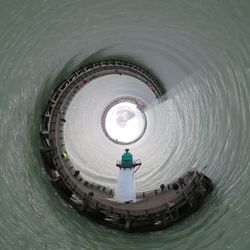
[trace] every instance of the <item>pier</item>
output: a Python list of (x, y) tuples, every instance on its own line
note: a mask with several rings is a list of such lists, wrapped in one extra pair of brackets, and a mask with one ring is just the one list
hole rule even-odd
[(159, 83), (146, 71), (135, 65), (125, 62), (117, 60), (109, 60), (84, 66), (77, 70), (60, 84), (53, 93), (48, 103), (42, 118), (42, 122), (40, 132), (42, 145), (41, 150), (47, 171), (53, 184), (64, 199), (70, 203), (78, 212), (95, 220), (101, 223), (121, 230), (125, 230), (130, 232), (137, 231), (157, 230), (168, 226), (183, 218), (198, 209), (207, 195), (212, 189), (212, 184), (209, 178), (196, 170), (191, 170), (170, 183), (163, 183), (161, 187), (150, 191), (137, 193), (136, 195), (137, 201), (133, 203), (119, 203), (112, 200), (114, 193), (113, 189), (94, 183), (88, 182), (75, 167), (68, 156), (65, 147), (63, 130), (67, 109), (77, 92), (87, 84), (91, 84), (91, 80), (109, 74), (123, 74), (132, 76), (138, 78), (148, 86), (155, 95), (157, 99), (164, 95), (165, 91)]

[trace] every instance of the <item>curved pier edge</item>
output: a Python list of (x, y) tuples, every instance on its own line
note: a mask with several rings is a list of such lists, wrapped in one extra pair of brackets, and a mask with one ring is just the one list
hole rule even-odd
[[(90, 197), (85, 200), (85, 204), (82, 206), (73, 202), (70, 197), (68, 201), (79, 213), (98, 223), (115, 229), (132, 233), (138, 233), (161, 230), (166, 228), (176, 223), (190, 215), (199, 209), (202, 205), (207, 195), (213, 190), (213, 186), (211, 180), (203, 174), (196, 171), (185, 173), (188, 174), (193, 173), (194, 179), (187, 188), (187, 189), (177, 195), (172, 199), (160, 206), (149, 209), (137, 210), (125, 210), (103, 207), (101, 203), (99, 203)], [(173, 184), (179, 182), (176, 180), (171, 185), (171, 189)], [(160, 191), (156, 194), (154, 189), (154, 195), (159, 195)]]
[[(77, 70), (60, 84), (51, 97), (42, 118), (42, 122), (40, 132), (42, 145), (41, 150), (42, 155), (45, 162), (46, 170), (50, 177), (53, 184), (61, 196), (67, 201), (80, 213), (100, 223), (114, 228), (131, 232), (142, 231), (150, 231), (164, 228), (174, 223), (195, 211), (200, 207), (204, 199), (213, 188), (210, 178), (195, 170), (190, 171), (186, 173), (177, 180), (164, 186), (167, 190), (161, 188), (137, 194), (137, 198), (143, 201), (149, 198), (153, 202), (148, 204), (145, 208), (136, 208), (136, 205), (124, 204), (124, 206), (116, 206), (116, 203), (108, 201), (114, 194), (114, 190), (104, 186), (94, 183), (90, 183), (81, 176), (79, 171), (74, 167), (67, 154), (64, 142), (63, 129), (67, 108), (77, 92), (91, 80), (98, 77), (109, 74), (126, 74), (137, 78), (144, 82), (153, 92), (157, 99), (166, 93), (162, 87), (149, 73), (135, 65), (117, 60), (109, 60), (84, 66)], [(172, 196), (175, 184), (180, 183), (180, 178), (187, 184)], [(154, 206), (154, 201), (161, 195), (164, 201)]]

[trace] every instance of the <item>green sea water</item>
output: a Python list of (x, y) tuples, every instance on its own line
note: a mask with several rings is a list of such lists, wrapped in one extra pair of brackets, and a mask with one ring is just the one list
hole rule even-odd
[[(0, 194), (0, 249), (144, 249), (199, 250), (203, 249), (220, 250), (228, 249), (237, 250), (250, 250), (250, 186), (249, 182), (250, 138), (249, 128), (250, 116), (250, 1), (246, 0), (191, 0), (187, 1), (159, 0), (154, 1), (144, 0), (131, 1), (97, 0), (45, 0), (1, 1), (0, 6)], [(138, 172), (138, 186), (141, 190), (153, 188), (162, 181), (169, 180), (191, 168), (195, 160), (198, 168), (212, 179), (215, 187), (200, 210), (174, 226), (162, 231), (134, 235), (117, 231), (101, 226), (78, 214), (59, 197), (50, 182), (44, 168), (39, 149), (40, 145), (39, 131), (41, 116), (50, 95), (60, 81), (80, 65), (108, 58), (114, 58), (126, 60), (136, 63), (152, 72), (167, 90), (166, 102), (153, 105), (155, 125), (148, 143), (151, 149), (153, 164), (148, 164), (141, 148), (142, 160), (147, 167)], [(95, 157), (96, 162), (91, 162), (97, 167), (88, 171), (87, 179), (108, 182), (109, 168), (98, 170), (98, 157)]]

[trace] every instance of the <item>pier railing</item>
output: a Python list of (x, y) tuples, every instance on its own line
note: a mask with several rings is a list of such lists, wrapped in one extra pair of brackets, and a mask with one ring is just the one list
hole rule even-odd
[[(188, 196), (190, 192), (194, 189), (196, 184), (199, 179), (199, 174), (196, 170), (186, 173), (181, 177), (184, 181), (189, 179), (187, 184), (180, 193), (175, 195), (171, 200), (157, 207), (146, 209), (129, 209), (112, 207), (102, 203), (84, 190), (97, 190), (106, 193), (111, 197), (114, 193), (113, 189), (105, 186), (87, 181), (75, 167), (67, 156), (63, 132), (65, 115), (68, 107), (75, 94), (90, 80), (101, 75), (116, 73), (131, 75), (143, 80), (152, 90), (159, 99), (165, 92), (155, 79), (152, 78), (150, 74), (134, 65), (128, 63), (117, 61), (107, 61), (83, 67), (77, 71), (63, 82), (56, 90), (53, 94), (47, 106), (43, 119), (41, 127), (42, 149), (52, 164), (51, 169), (57, 172), (60, 178), (68, 189), (82, 201), (83, 205), (95, 209), (103, 210), (105, 214), (112, 211), (112, 213), (127, 216), (142, 216), (159, 213), (162, 211), (169, 210)], [(158, 195), (164, 191), (160, 188), (149, 191), (137, 193), (137, 199)], [(176, 181), (164, 185), (167, 188), (171, 188)]]

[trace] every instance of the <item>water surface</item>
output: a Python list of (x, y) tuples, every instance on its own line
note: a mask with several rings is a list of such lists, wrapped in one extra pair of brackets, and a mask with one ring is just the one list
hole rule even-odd
[[(29, 0), (21, 1), (14, 0), (1, 2), (0, 43), (0, 88), (1, 92), (0, 105), (1, 122), (0, 127), (0, 190), (1, 195), (0, 242), (2, 249), (211, 249), (234, 249), (245, 250), (250, 248), (250, 209), (249, 172), (250, 138), (249, 134), (250, 110), (249, 104), (250, 96), (250, 2), (246, 0), (176, 1), (151, 1), (147, 0), (127, 1), (69, 1), (61, 0), (33, 1)], [(146, 234), (130, 235), (100, 226), (79, 215), (58, 196), (50, 183), (44, 170), (39, 151), (39, 128), (40, 118), (49, 96), (53, 90), (63, 78), (80, 65), (108, 58), (116, 58), (134, 62), (156, 75), (167, 91), (167, 99), (160, 104), (153, 102), (149, 112), (153, 125), (147, 141), (142, 148), (134, 149), (134, 153), (144, 164), (137, 176), (137, 185), (139, 189), (149, 189), (157, 186), (163, 181), (168, 181), (195, 166), (214, 180), (215, 189), (198, 212), (180, 223), (165, 230)], [(114, 177), (108, 177), (111, 166), (98, 170), (98, 157), (94, 169), (88, 169), (87, 178), (105, 182), (114, 182)]]

